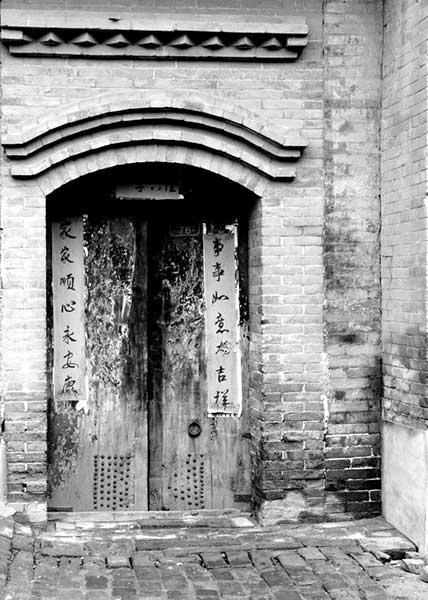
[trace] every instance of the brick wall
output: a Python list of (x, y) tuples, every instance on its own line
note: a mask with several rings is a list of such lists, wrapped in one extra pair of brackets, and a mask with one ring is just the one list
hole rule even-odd
[[(250, 268), (255, 275), (250, 283), (253, 351), (251, 364), (254, 448), (257, 477), (257, 503), (263, 507), (265, 521), (273, 518), (298, 519), (348, 512), (363, 515), (379, 510), (375, 491), (378, 487), (379, 276), (378, 271), (379, 197), (377, 173), (379, 116), (380, 2), (367, 0), (295, 2), (291, 0), (262, 2), (238, 1), (210, 2), (195, 1), (134, 3), (115, 3), (113, 13), (152, 9), (156, 12), (178, 10), (213, 16), (219, 10), (235, 19), (259, 19), (276, 16), (305, 16), (310, 28), (309, 45), (297, 61), (288, 63), (238, 62), (122, 61), (13, 57), (2, 49), (4, 64), (2, 77), (4, 117), (7, 128), (46, 114), (55, 107), (103, 94), (126, 90), (140, 91), (178, 90), (192, 95), (196, 90), (238, 103), (268, 119), (274, 125), (300, 131), (310, 144), (298, 164), (298, 177), (291, 183), (272, 184), (251, 218), (251, 228), (255, 235)], [(25, 330), (10, 331), (4, 347), (13, 348), (12, 334), (21, 339), (28, 365), (8, 355), (2, 380), (16, 380), (16, 388), (6, 388), (10, 471), (10, 499), (26, 501), (44, 496), (44, 393), (27, 382), (44, 381), (44, 307), (27, 304), (43, 292), (43, 274), (32, 291), (9, 279), (5, 284), (9, 295), (17, 293), (16, 321), (25, 315)], [(33, 224), (29, 201), (12, 192), (2, 215), (5, 237), (2, 250), (10, 252), (10, 269), (20, 267), (24, 281), (29, 281), (33, 258), (13, 245), (22, 238), (22, 230), (14, 230), (14, 220), (26, 219), (26, 235), (45, 236), (39, 220), (43, 202), (34, 195), (38, 210)], [(38, 335), (29, 336), (27, 325), (33, 309)], [(7, 164), (2, 172), (4, 188), (18, 185), (9, 177)], [(44, 9), (65, 7), (64, 2), (43, 2)], [(90, 10), (102, 10), (103, 2), (92, 2)], [(38, 342), (37, 359), (30, 344), (32, 338)], [(40, 8), (40, 3), (32, 0), (24, 6)], [(16, 7), (16, 2), (7, 0), (4, 8)], [(42, 261), (45, 248), (36, 244)]]
[(427, 176), (426, 172), (427, 80), (426, 60), (428, 15), (427, 1), (385, 2), (384, 27), (384, 42), (382, 136), (382, 233), (383, 349), (384, 388), (383, 415), (385, 420), (424, 428), (428, 415), (428, 403), (426, 397), (426, 208)]
[(328, 367), (327, 400), (328, 415), (325, 432), (325, 456), (327, 503), (329, 512), (341, 511), (343, 506), (353, 514), (378, 512), (380, 508), (380, 435), (379, 426), (380, 404), (380, 283), (379, 260), (380, 210), (379, 193), (380, 89), (382, 2), (374, 0), (361, 2), (326, 2), (324, 20), (324, 62), (325, 84), (324, 92), (325, 144), (325, 232), (324, 245), (326, 306), (325, 311), (325, 330)]

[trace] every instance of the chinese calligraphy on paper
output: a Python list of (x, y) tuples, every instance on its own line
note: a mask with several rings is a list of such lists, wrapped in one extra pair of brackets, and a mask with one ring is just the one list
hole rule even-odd
[(85, 401), (85, 343), (84, 320), (84, 266), (83, 243), (83, 226), (82, 217), (76, 218), (65, 218), (52, 224), (52, 265), (53, 287), (54, 351), (54, 396), (56, 401)]
[(204, 233), (203, 239), (204, 259), (204, 282), (206, 313), (207, 384), (208, 402), (208, 414), (223, 414), (240, 415), (242, 403), (238, 313), (238, 293), (235, 274), (236, 270), (235, 258), (236, 242), (236, 226), (229, 226), (219, 233)]

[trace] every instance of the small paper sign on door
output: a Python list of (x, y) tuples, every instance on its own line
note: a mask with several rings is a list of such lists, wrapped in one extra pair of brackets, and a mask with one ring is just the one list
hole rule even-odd
[(116, 187), (116, 198), (123, 200), (179, 200), (184, 198), (180, 191), (178, 183), (137, 183), (131, 184), (128, 183), (124, 184), (118, 184)]
[(241, 364), (239, 330), (239, 297), (236, 273), (236, 265), (237, 231), (236, 226), (227, 226), (217, 233), (208, 233), (204, 224), (203, 244), (204, 262), (204, 287), (206, 312), (205, 318), (207, 370), (208, 415), (220, 414), (241, 416), (242, 408)]
[(53, 343), (54, 361), (53, 380), (55, 401), (67, 401), (84, 402), (86, 397), (85, 372), (86, 368), (85, 361), (84, 294), (84, 269), (83, 224), (82, 217), (61, 219), (57, 222), (52, 223), (52, 266), (53, 288)]

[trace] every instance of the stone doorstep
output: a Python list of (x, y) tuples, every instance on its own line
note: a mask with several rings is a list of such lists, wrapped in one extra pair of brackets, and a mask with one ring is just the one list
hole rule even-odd
[(242, 517), (251, 518), (251, 514), (239, 510), (235, 508), (229, 509), (204, 509), (192, 511), (96, 511), (64, 512), (48, 512), (47, 516), (50, 521), (70, 522), (74, 523), (89, 522), (93, 523), (104, 522), (108, 523), (133, 522), (140, 520), (145, 520), (154, 521), (159, 520), (164, 521), (170, 519), (182, 519), (191, 522), (199, 519), (221, 517), (219, 518)]
[(93, 532), (112, 532), (126, 536), (133, 532), (139, 532), (142, 538), (147, 531), (147, 537), (154, 539), (153, 531), (158, 529), (162, 538), (166, 530), (173, 531), (176, 535), (178, 531), (201, 530), (201, 534), (214, 531), (250, 530), (256, 528), (254, 524), (245, 513), (241, 514), (237, 511), (229, 516), (229, 511), (202, 511), (206, 514), (197, 515), (180, 512), (174, 515), (170, 512), (157, 514), (152, 518), (148, 518), (145, 513), (143, 518), (141, 513), (135, 514), (125, 513), (119, 517), (117, 513), (112, 513), (112, 520), (107, 520), (107, 515), (103, 513), (93, 513), (93, 520), (87, 520), (88, 513), (65, 514), (65, 520), (56, 520), (59, 514), (49, 516), (48, 528), (49, 532), (56, 532), (65, 534), (73, 532), (85, 532), (89, 534)]

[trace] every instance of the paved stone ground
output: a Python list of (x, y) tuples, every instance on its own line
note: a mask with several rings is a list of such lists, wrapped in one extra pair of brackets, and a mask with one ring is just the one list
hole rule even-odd
[(380, 518), (353, 522), (294, 526), (256, 527), (246, 517), (234, 514), (214, 516), (207, 511), (203, 516), (134, 519), (124, 522), (63, 522), (49, 523), (48, 528), (33, 528), (6, 518), (0, 521), (0, 575), (3, 585), (2, 600), (246, 600), (427, 600), (428, 584), (420, 581), (419, 576), (403, 572), (401, 559), (407, 555), (413, 563), (423, 562), (411, 544)]

